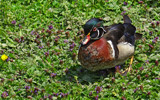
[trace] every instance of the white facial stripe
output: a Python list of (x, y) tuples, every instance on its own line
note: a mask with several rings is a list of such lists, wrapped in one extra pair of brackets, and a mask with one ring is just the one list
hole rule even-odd
[(96, 38), (100, 37), (99, 36), (99, 30), (97, 29), (98, 34)]
[(112, 41), (110, 40), (106, 41), (109, 43), (111, 47), (113, 52), (112, 53), (113, 58), (115, 58), (115, 52)]
[(99, 36), (100, 34), (98, 29), (96, 30), (98, 34), (97, 37), (93, 38), (90, 39), (95, 40), (96, 40), (101, 38), (104, 34), (104, 32), (102, 33), (100, 37)]
[(104, 33), (105, 32), (107, 31), (102, 27), (98, 27), (102, 29), (103, 29)]

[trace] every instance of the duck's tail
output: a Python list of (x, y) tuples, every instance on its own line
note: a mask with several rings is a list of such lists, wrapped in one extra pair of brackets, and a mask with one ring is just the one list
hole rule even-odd
[(135, 40), (140, 39), (142, 38), (142, 34), (136, 33), (136, 27), (131, 24), (132, 22), (130, 18), (126, 15), (123, 16), (124, 24), (123, 24), (125, 28), (124, 34), (125, 38), (125, 42), (126, 41), (134, 45), (135, 41)]
[(132, 23), (131, 19), (126, 15), (123, 16), (124, 23)]

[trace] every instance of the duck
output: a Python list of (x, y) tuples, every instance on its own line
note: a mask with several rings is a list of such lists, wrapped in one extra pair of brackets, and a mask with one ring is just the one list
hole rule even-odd
[(135, 41), (142, 38), (142, 34), (138, 33), (136, 33), (136, 28), (133, 24), (132, 26), (132, 22), (128, 15), (124, 15), (123, 18), (124, 23), (120, 23), (111, 25), (109, 26), (105, 26), (103, 25), (104, 21), (102, 19), (98, 18), (93, 18), (89, 20), (85, 23), (83, 28), (84, 30), (84, 38), (81, 43), (79, 47), (78, 54), (78, 59), (82, 66), (82, 67), (86, 68), (86, 69), (94, 72), (95, 71), (112, 68), (116, 67), (115, 66), (123, 64), (127, 59), (131, 58), (131, 61), (129, 66), (126, 70), (126, 71), (122, 73), (123, 72), (117, 71), (119, 72), (122, 74), (123, 74), (130, 71), (133, 60), (133, 56), (135, 51)]

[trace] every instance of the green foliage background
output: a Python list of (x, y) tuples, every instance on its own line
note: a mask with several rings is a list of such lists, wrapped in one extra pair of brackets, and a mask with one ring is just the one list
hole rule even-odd
[[(0, 76), (1, 80), (0, 85), (0, 95), (5, 91), (9, 94), (5, 98), (12, 99), (44, 99), (49, 97), (53, 99), (85, 100), (94, 99), (98, 95), (99, 100), (125, 99), (129, 100), (142, 99), (160, 99), (160, 66), (158, 63), (160, 59), (160, 39), (158, 39), (160, 35), (160, 26), (157, 24), (160, 19), (160, 0), (144, 0), (142, 3), (137, 0), (89, 0), (91, 1), (83, 0), (11, 0), (0, 0), (0, 49), (1, 53), (0, 55), (5, 54), (10, 57), (10, 62), (5, 62), (0, 59)], [(123, 22), (121, 13), (128, 14), (132, 20), (133, 24), (137, 27), (137, 32), (143, 34), (142, 40), (136, 42), (135, 58), (132, 65), (133, 69), (127, 76), (122, 76), (117, 73), (110, 73), (110, 74), (103, 72), (103, 75), (98, 72), (91, 72), (85, 69), (83, 69), (77, 59), (78, 48), (83, 35), (83, 30), (82, 28), (86, 21), (94, 17), (101, 18), (105, 21), (104, 25), (111, 25), (111, 24)], [(96, 93), (96, 86), (102, 87), (102, 91), (100, 93)], [(51, 31), (47, 31), (50, 24), (54, 27)], [(129, 61), (126, 61), (125, 68), (129, 65)], [(56, 73), (56, 77), (52, 77), (51, 73)], [(30, 89), (25, 89), (25, 86), (30, 86)], [(35, 94), (35, 88), (38, 88), (38, 92)], [(74, 48), (71, 47), (72, 44), (76, 44)], [(64, 40), (68, 40), (68, 43), (65, 43)], [(60, 95), (55, 96), (55, 92)], [(45, 55), (46, 51), (50, 54)], [(63, 96), (63, 93), (69, 95)], [(15, 24), (11, 23), (16, 20)], [(42, 49), (38, 48), (43, 45)], [(127, 1), (127, 5), (123, 4)], [(91, 93), (92, 91), (92, 95), (88, 95)], [(155, 38), (157, 38), (154, 43)]]

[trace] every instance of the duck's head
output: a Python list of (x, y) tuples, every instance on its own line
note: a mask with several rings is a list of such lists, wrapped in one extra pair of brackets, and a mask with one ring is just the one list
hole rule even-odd
[(85, 36), (83, 42), (82, 40), (82, 45), (86, 45), (89, 41), (93, 40), (97, 40), (101, 38), (104, 34), (106, 32), (103, 26), (103, 21), (101, 19), (95, 18), (91, 18), (93, 19), (88, 20), (84, 26), (83, 28), (84, 30)]

